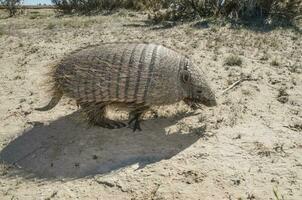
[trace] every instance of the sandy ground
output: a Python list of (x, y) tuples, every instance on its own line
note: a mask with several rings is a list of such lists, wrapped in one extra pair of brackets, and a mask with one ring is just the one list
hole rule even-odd
[[(74, 17), (56, 18), (51, 11), (27, 11), (26, 15), (10, 19), (0, 18), (0, 183), (0, 199), (164, 199), (274, 199), (298, 200), (302, 198), (302, 35), (291, 29), (258, 30), (232, 26), (228, 24), (221, 26), (210, 23), (193, 22), (174, 26), (170, 23), (152, 26), (145, 22), (147, 16), (123, 11), (110, 16)], [(144, 41), (160, 43), (186, 53), (205, 70), (217, 94), (219, 105), (213, 108), (204, 107), (193, 114), (189, 109), (182, 104), (160, 109), (159, 117), (153, 117), (142, 124), (143, 131), (133, 133), (130, 129), (110, 130), (88, 126), (82, 119), (73, 101), (65, 98), (52, 111), (39, 113), (33, 109), (48, 102), (50, 97), (43, 86), (50, 64), (76, 48), (97, 43), (114, 41)], [(243, 62), (238, 66), (229, 66), (231, 54)], [(249, 78), (222, 95), (223, 91), (235, 82), (245, 78)]]

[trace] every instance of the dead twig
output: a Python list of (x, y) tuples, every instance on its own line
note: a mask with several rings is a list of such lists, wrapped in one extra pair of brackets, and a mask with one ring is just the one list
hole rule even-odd
[(221, 93), (221, 95), (223, 95), (227, 93), (228, 91), (232, 89), (236, 86), (245, 81), (257, 81), (257, 79), (245, 78), (243, 78), (235, 82)]

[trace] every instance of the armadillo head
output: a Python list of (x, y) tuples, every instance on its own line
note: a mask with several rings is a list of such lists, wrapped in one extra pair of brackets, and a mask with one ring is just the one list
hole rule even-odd
[(198, 105), (203, 104), (209, 107), (216, 106), (217, 104), (214, 92), (213, 91), (208, 84), (206, 80), (204, 72), (199, 68), (194, 65), (191, 61), (187, 60), (186, 65), (180, 72), (180, 77), (184, 93), (184, 100), (187, 104), (192, 106), (194, 108), (198, 107)]

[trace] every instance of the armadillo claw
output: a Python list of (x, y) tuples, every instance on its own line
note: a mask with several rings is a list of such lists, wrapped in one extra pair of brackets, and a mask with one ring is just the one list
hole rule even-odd
[(129, 120), (128, 124), (128, 128), (131, 128), (133, 131), (134, 132), (137, 130), (142, 131), (141, 127), (140, 126), (140, 121), (138, 117), (136, 117), (132, 118), (131, 120)]
[(134, 124), (133, 131), (134, 132), (137, 130), (142, 131), (141, 127), (140, 126), (140, 121), (138, 120), (136, 120)]

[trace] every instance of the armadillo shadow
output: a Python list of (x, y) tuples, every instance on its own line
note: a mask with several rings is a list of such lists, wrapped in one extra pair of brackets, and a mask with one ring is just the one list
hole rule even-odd
[(71, 178), (79, 178), (91, 175), (106, 173), (125, 167), (136, 164), (140, 167), (157, 162), (163, 159), (168, 159), (176, 155), (197, 141), (200, 138), (195, 134), (183, 134), (179, 133), (167, 134), (166, 128), (178, 122), (170, 119), (156, 119), (143, 122), (142, 126), (144, 130), (140, 132), (134, 132), (127, 128), (111, 130), (95, 127), (88, 127), (75, 120), (78, 114), (77, 112), (68, 116), (64, 117), (52, 122), (48, 125), (43, 125), (35, 126), (12, 141), (0, 152), (0, 162), (2, 162), (20, 167), (21, 171), (28, 171), (36, 177), (41, 178), (54, 178), (58, 177)]

